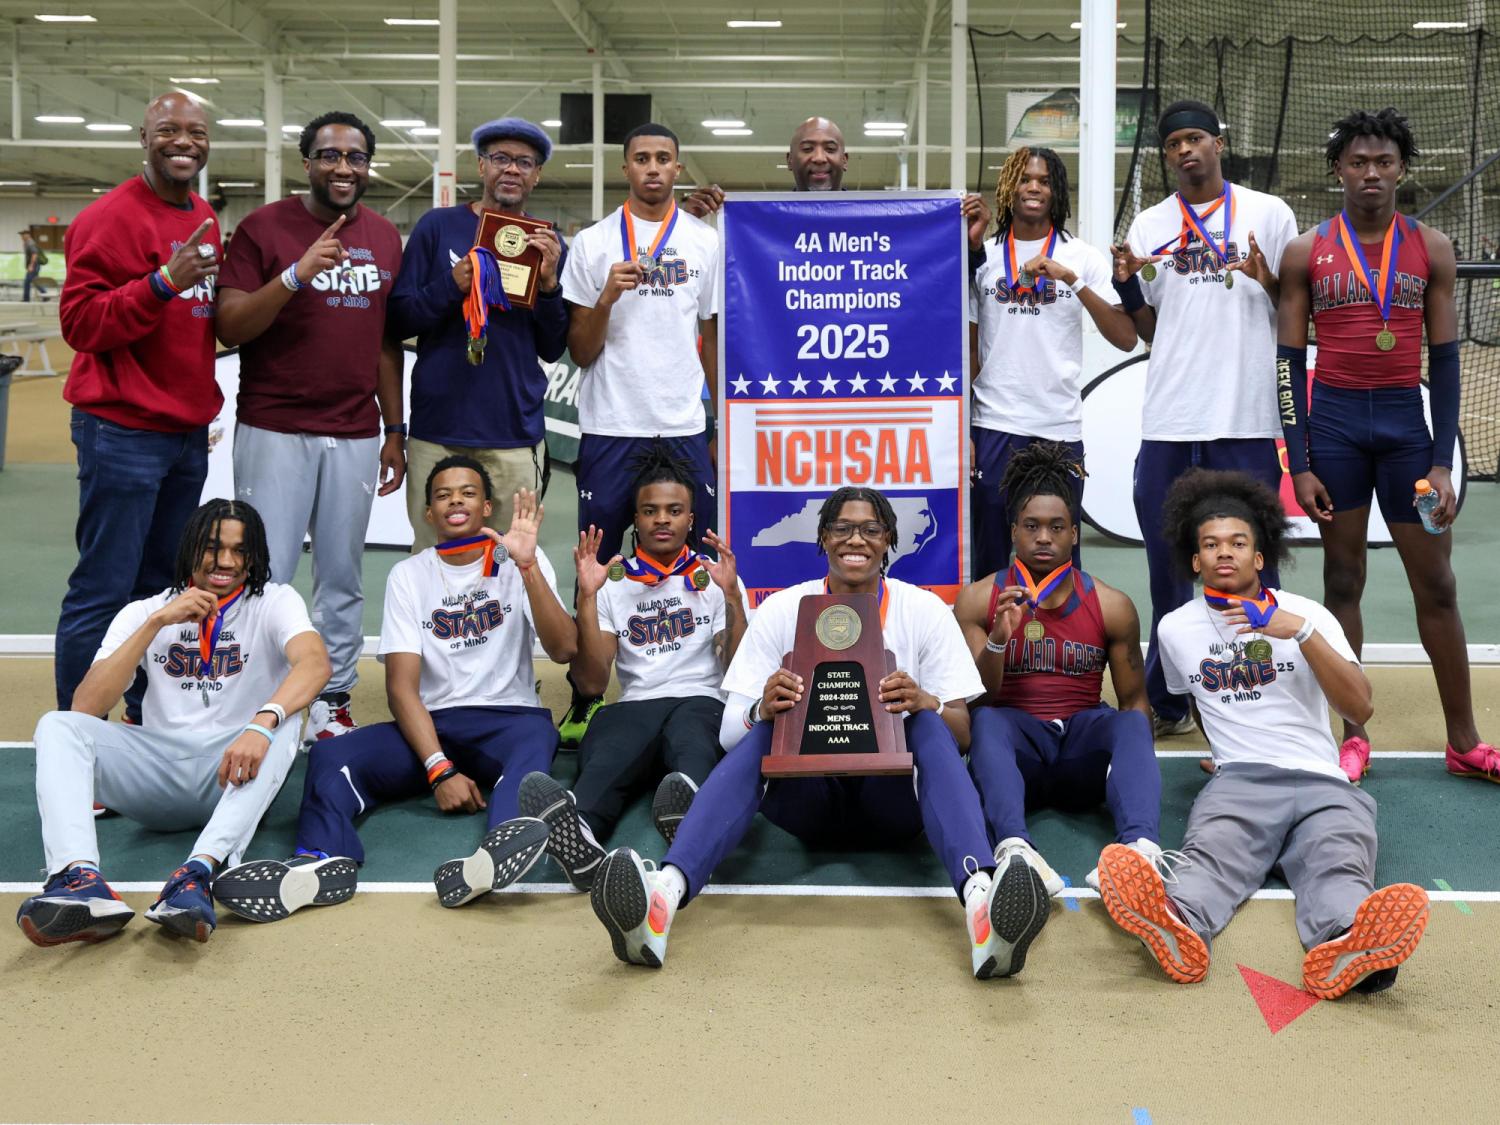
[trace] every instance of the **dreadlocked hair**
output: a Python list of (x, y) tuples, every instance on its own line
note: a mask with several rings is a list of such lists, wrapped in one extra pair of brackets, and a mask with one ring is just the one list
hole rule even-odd
[(1373, 137), (1391, 140), (1396, 144), (1402, 161), (1408, 165), (1421, 155), (1412, 135), (1407, 117), (1393, 107), (1388, 106), (1374, 113), (1364, 110), (1353, 111), (1333, 124), (1325, 150), (1325, 155), (1331, 172), (1349, 145), (1359, 137)]
[(206, 554), (215, 550), (219, 540), (221, 523), (225, 520), (237, 520), (243, 525), (242, 549), (246, 560), (245, 592), (252, 597), (260, 595), (271, 576), (269, 550), (263, 521), (254, 507), (244, 501), (215, 498), (204, 503), (191, 514), (181, 537), (175, 562), (172, 593), (180, 593), (192, 584), (193, 574)]
[(1286, 536), (1291, 526), (1277, 494), (1265, 485), (1241, 472), (1191, 469), (1172, 485), (1163, 504), (1163, 534), (1173, 551), (1176, 563), (1183, 574), (1192, 576), (1192, 557), (1198, 553), (1198, 534), (1203, 524), (1215, 519), (1228, 518), (1243, 520), (1252, 530), (1255, 547), (1262, 555), (1264, 568), (1275, 569), (1289, 561)]
[(1070, 186), (1065, 165), (1054, 149), (1040, 147), (1022, 147), (1013, 152), (1003, 164), (998, 175), (995, 197), (995, 209), (997, 221), (996, 242), (1004, 241), (1014, 222), (1014, 207), (1027, 164), (1034, 158), (1041, 158), (1046, 165), (1052, 194), (1050, 206), (1049, 221), (1061, 240), (1067, 240), (1065, 225), (1071, 214)]
[(1034, 497), (1040, 495), (1056, 496), (1063, 499), (1075, 524), (1078, 518), (1073, 481), (1081, 481), (1086, 475), (1082, 463), (1067, 444), (1054, 441), (1036, 441), (1023, 447), (1010, 457), (997, 488), (1006, 499), (1008, 520), (1014, 525), (1025, 505)]
[[(695, 516), (696, 489), (690, 464), (676, 455), (666, 441), (657, 436), (631, 460), (630, 469), (635, 473), (631, 493), (633, 514), (638, 506), (641, 491), (650, 485), (664, 483), (680, 485), (687, 490), (689, 497), (689, 511)], [(696, 550), (702, 545), (695, 519), (690, 525), (687, 537), (688, 543)], [(638, 535), (633, 525), (630, 531), (634, 540)]]
[(830, 525), (840, 518), (840, 512), (845, 504), (860, 502), (868, 503), (874, 508), (877, 520), (885, 527), (887, 534), (887, 549), (882, 559), (882, 574), (886, 567), (890, 548), (896, 547), (898, 541), (897, 520), (893, 509), (884, 494), (872, 488), (853, 486), (847, 486), (835, 490), (824, 502), (819, 511), (817, 531), (818, 553), (824, 554), (823, 539)]

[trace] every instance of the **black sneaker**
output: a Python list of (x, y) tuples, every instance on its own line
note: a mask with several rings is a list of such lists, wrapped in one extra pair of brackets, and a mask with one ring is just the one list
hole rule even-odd
[(655, 792), (652, 807), (652, 816), (654, 825), (669, 847), (673, 844), (679, 824), (688, 811), (698, 790), (697, 784), (684, 773), (674, 772), (665, 776)]
[(518, 801), (521, 815), (537, 818), (545, 822), (550, 830), (545, 850), (564, 872), (571, 885), (577, 890), (588, 891), (592, 886), (595, 873), (606, 853), (597, 841), (587, 823), (577, 814), (575, 796), (547, 773), (536, 771), (524, 777), (519, 788)]
[(441, 905), (451, 908), (461, 906), (486, 893), (507, 886), (524, 876), (545, 852), (549, 831), (547, 824), (537, 818), (519, 817), (500, 824), (486, 834), (479, 849), (470, 857), (446, 861), (434, 871), (434, 883)]
[(319, 857), (300, 854), (286, 861), (260, 860), (244, 863), (223, 872), (215, 879), (212, 889), (214, 898), (234, 914), (253, 922), (271, 922), (283, 919), (304, 906), (340, 904), (351, 898), (357, 889), (358, 865), (348, 857)]

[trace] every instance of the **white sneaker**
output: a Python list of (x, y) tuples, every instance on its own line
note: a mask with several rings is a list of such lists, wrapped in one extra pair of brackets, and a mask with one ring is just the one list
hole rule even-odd
[(1065, 886), (1061, 877), (1029, 843), (1020, 837), (1012, 837), (1002, 840), (996, 847), (994, 855), (997, 875), (1005, 869), (1007, 859), (1011, 855), (1019, 855), (1040, 876), (1049, 897), (1055, 897), (1061, 893)]
[(965, 917), (971, 944), (972, 970), (978, 980), (1012, 976), (1022, 971), (1029, 946), (1045, 925), (1050, 911), (1050, 901), (1041, 876), (1017, 850), (1006, 852), (987, 887), (981, 884), (973, 889), (965, 905)]
[[(1145, 856), (1165, 879), (1171, 872), (1164, 859), (1167, 855), (1156, 842), (1142, 837), (1127, 846)], [(1086, 877), (1086, 884), (1096, 892), (1100, 891), (1099, 872), (1097, 865)], [(1173, 852), (1170, 856), (1175, 857), (1181, 854)]]
[(1197, 726), (1191, 710), (1178, 720), (1167, 719), (1153, 713), (1152, 721), (1153, 727), (1153, 737), (1157, 739), (1182, 736), (1196, 733)]
[(609, 853), (594, 874), (590, 897), (595, 914), (610, 933), (616, 957), (621, 961), (658, 968), (664, 963), (668, 932), (677, 907), (676, 898), (661, 887), (662, 873), (653, 867), (649, 868), (639, 855), (629, 848), (619, 848)]

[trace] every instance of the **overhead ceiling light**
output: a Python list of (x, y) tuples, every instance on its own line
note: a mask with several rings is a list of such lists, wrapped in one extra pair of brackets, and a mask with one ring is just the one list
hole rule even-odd
[(220, 188), (252, 188), (257, 186), (257, 181), (218, 181), (217, 183)]
[(88, 131), (99, 132), (122, 132), (129, 131), (134, 127), (130, 125), (119, 123), (89, 123), (85, 126)]
[(865, 130), (898, 130), (905, 131), (908, 125), (904, 122), (868, 121), (864, 123)]
[(594, 165), (591, 163), (565, 163), (565, 168), (574, 169), (591, 169)]
[(753, 135), (753, 130), (748, 128), (715, 128), (711, 130), (712, 134), (718, 136), (749, 136)]
[(780, 163), (776, 165), (777, 169), (782, 170), (788, 170), (788, 164)]
[(281, 129), (282, 133), (295, 134), (300, 134), (305, 126), (294, 124), (282, 124)]
[[(1070, 24), (1071, 28), (1075, 30), (1081, 30), (1083, 25), (1080, 21), (1075, 21)], [(1116, 29), (1124, 29), (1128, 25), (1124, 22), (1116, 22)]]
[(744, 120), (734, 119), (709, 119), (701, 122), (702, 127), (713, 129), (728, 129), (743, 128), (745, 124)]
[(780, 28), (784, 25), (781, 20), (729, 20), (726, 25), (732, 29)]
[(114, 189), (108, 188), (104, 188), (96, 187), (91, 189), (92, 194), (103, 194)]
[(372, 169), (391, 167), (390, 162), (378, 162), (372, 161), (369, 166)]
[(1425, 30), (1438, 30), (1465, 29), (1469, 24), (1465, 21), (1419, 21), (1412, 25), (1414, 29)]
[(557, 128), (561, 127), (562, 123), (560, 119), (551, 118), (541, 121), (540, 124), (544, 127), (553, 128)]
[(416, 128), (425, 126), (426, 122), (422, 119), (386, 119), (379, 121), (381, 125), (388, 128)]
[(440, 136), (441, 130), (438, 126), (420, 126), (412, 127), (410, 131), (415, 136)]
[(440, 26), (440, 20), (433, 18), (418, 18), (386, 17), (383, 21), (386, 25), (395, 26)]
[(0, 187), (27, 187), (34, 186), (34, 181), (30, 180), (0, 180)]
[(176, 92), (180, 93), (185, 96), (196, 105), (213, 105), (211, 101), (203, 96), (187, 89), (179, 87)]
[(66, 115), (56, 115), (45, 114), (37, 115), (34, 119), (37, 123), (52, 124), (82, 124), (85, 120), (82, 116)]
[(217, 124), (228, 127), (264, 127), (264, 120), (257, 118), (229, 118), (227, 119), (219, 119)]
[(215, 77), (169, 77), (169, 81), (177, 85), (201, 85), (220, 84), (220, 79)]
[(53, 23), (89, 23), (98, 22), (93, 15), (35, 14), (33, 18), (38, 21)]

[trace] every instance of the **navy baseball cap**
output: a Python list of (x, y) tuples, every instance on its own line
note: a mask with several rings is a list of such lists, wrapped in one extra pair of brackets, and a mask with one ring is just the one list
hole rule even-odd
[(552, 142), (542, 128), (534, 123), (518, 117), (505, 117), (485, 123), (474, 129), (471, 136), (476, 153), (481, 153), (485, 145), (497, 140), (508, 139), (520, 140), (536, 149), (543, 164), (552, 153)]

